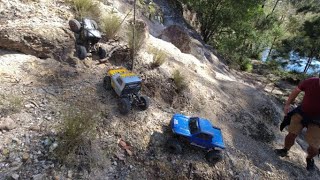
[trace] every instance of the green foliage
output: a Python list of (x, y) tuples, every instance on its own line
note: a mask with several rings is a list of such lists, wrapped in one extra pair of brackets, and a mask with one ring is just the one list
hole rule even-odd
[[(131, 56), (133, 56), (137, 54), (141, 48), (145, 40), (146, 36), (146, 24), (142, 21), (136, 21), (136, 23), (134, 26), (133, 21), (130, 21), (128, 28), (127, 34), (128, 42), (129, 40), (128, 44), (131, 51)], [(133, 39), (133, 34), (135, 34), (134, 38)]]
[(292, 70), (294, 71), (286, 72), (282, 72), (279, 76), (280, 78), (293, 84), (298, 85), (299, 83), (300, 82), (308, 78), (312, 77), (311, 75), (307, 75), (307, 74), (299, 72)]
[(140, 9), (142, 14), (150, 20), (154, 20), (160, 23), (163, 23), (163, 14), (160, 7), (152, 0), (148, 1), (147, 2), (143, 0), (139, 0), (138, 2), (137, 0), (137, 5)]
[(87, 17), (91, 18), (97, 21), (99, 21), (99, 20), (101, 16), (101, 12), (99, 6), (100, 5), (92, 0), (67, 0), (67, 2), (71, 4), (76, 13), (76, 17), (78, 18), (82, 18)]
[(272, 50), (266, 59), (282, 57), (287, 59), (290, 52), (297, 52), (302, 57), (308, 57), (309, 61), (305, 68), (305, 72), (309, 68), (312, 60), (320, 58), (320, 27), (320, 1), (308, 0), (304, 0), (300, 1), (296, 0), (285, 1), (277, 0), (242, 0), (238, 1), (232, 0), (219, 0), (215, 1), (193, 0), (180, 0), (188, 6), (188, 7), (196, 12), (201, 25), (200, 32), (205, 42), (209, 43), (217, 49), (225, 58), (232, 67), (250, 71), (250, 62), (243, 59), (249, 58), (259, 59), (261, 52), (267, 48)]
[(179, 70), (175, 70), (173, 74), (173, 79), (176, 86), (178, 92), (182, 92), (183, 90), (187, 88), (188, 85), (187, 84), (185, 77), (181, 74)]
[(105, 33), (107, 39), (112, 39), (120, 29), (121, 27), (121, 20), (119, 16), (112, 14), (105, 14), (101, 20), (101, 24), (100, 26), (101, 30)]
[[(318, 59), (320, 58), (320, 53), (319, 55), (320, 49), (320, 16), (317, 16), (310, 19), (311, 20), (306, 20), (299, 29), (299, 32), (283, 40), (281, 45), (277, 49), (282, 56), (284, 56), (288, 54), (293, 51), (299, 54), (299, 56), (303, 57), (307, 57), (310, 59), (305, 67), (304, 73), (305, 72), (306, 72), (310, 66), (311, 62), (313, 58)], [(299, 64), (299, 61), (295, 62)]]
[(251, 60), (248, 58), (247, 58), (241, 63), (240, 68), (240, 69), (247, 72), (251, 72), (253, 68), (253, 66)]
[(158, 67), (165, 63), (166, 59), (167, 59), (167, 55), (166, 52), (160, 49), (155, 48), (151, 48), (149, 51), (153, 54), (153, 61), (151, 66), (154, 68)]
[(248, 30), (244, 27), (249, 25), (251, 20), (261, 13), (261, 0), (242, 0), (238, 1), (232, 0), (205, 1), (194, 0), (182, 0), (182, 2), (186, 3), (190, 8), (194, 10), (199, 14), (199, 18), (201, 25), (201, 33), (203, 37), (205, 42), (209, 42), (210, 39), (220, 36), (224, 32), (229, 34), (231, 33), (235, 33)]

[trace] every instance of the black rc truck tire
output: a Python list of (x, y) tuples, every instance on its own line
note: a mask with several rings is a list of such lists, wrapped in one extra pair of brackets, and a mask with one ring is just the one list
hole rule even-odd
[(124, 115), (128, 114), (131, 109), (131, 104), (128, 98), (121, 98), (119, 104), (119, 110), (122, 115)]
[(98, 55), (100, 59), (104, 59), (106, 56), (106, 50), (104, 48), (100, 47), (98, 49)]
[(84, 60), (87, 56), (87, 51), (85, 47), (80, 45), (77, 45), (76, 50), (77, 57), (81, 60)]
[(80, 22), (75, 19), (73, 19), (69, 21), (69, 26), (72, 32), (73, 31), (75, 33), (79, 33), (81, 29), (81, 25)]
[(221, 151), (219, 150), (212, 150), (208, 152), (207, 151), (206, 158), (209, 163), (210, 163), (214, 164), (222, 160), (223, 159), (223, 155)]
[(167, 142), (167, 147), (170, 153), (177, 154), (182, 154), (182, 146), (178, 140), (176, 139), (171, 138), (171, 140), (170, 138)]
[(111, 77), (109, 76), (105, 76), (103, 81), (103, 85), (106, 90), (111, 90), (112, 89), (111, 82)]
[(148, 109), (150, 102), (149, 98), (146, 96), (140, 96), (139, 99), (139, 107), (141, 110), (145, 110)]

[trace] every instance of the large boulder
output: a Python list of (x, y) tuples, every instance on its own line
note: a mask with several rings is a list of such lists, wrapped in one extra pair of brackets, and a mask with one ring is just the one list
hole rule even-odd
[(36, 56), (40, 58), (54, 58), (58, 60), (66, 60), (68, 56), (73, 50), (74, 46), (73, 34), (66, 27), (58, 26), (43, 25), (41, 26), (30, 26), (8, 27), (4, 27), (0, 29), (0, 47), (5, 49), (18, 51), (23, 53), (32, 55)]
[(170, 26), (164, 30), (163, 31), (159, 37), (160, 38), (166, 41), (170, 42), (178, 48), (181, 52), (186, 53), (190, 53), (191, 49), (190, 44), (191, 40), (188, 34), (181, 26), (176, 25), (172, 25)]

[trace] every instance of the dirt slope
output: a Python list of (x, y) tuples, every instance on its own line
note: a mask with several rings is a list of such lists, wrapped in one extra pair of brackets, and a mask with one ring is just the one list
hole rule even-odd
[[(51, 58), (41, 59), (34, 56), (4, 49), (0, 49), (0, 118), (2, 123), (9, 117), (16, 127), (0, 131), (0, 179), (7, 177), (19, 179), (171, 179), (318, 179), (320, 175), (318, 171), (310, 173), (305, 170), (305, 153), (297, 143), (288, 158), (280, 158), (275, 155), (273, 150), (282, 146), (285, 133), (279, 132), (278, 127), (282, 113), (282, 104), (264, 89), (264, 85), (256, 75), (245, 74), (229, 70), (211, 53), (212, 61), (199, 60), (195, 56), (183, 53), (169, 42), (157, 38), (150, 34), (136, 61), (135, 72), (140, 74), (144, 79), (143, 93), (151, 97), (151, 107), (145, 111), (134, 110), (127, 116), (120, 115), (117, 109), (118, 100), (114, 93), (105, 90), (101, 84), (107, 68), (114, 66), (113, 62), (101, 64), (91, 58), (81, 61), (71, 57), (76, 63), (71, 64)], [(54, 143), (48, 143), (56, 134), (66, 109), (74, 105), (78, 105), (97, 113), (97, 138), (96, 143), (103, 151), (103, 157), (97, 157), (102, 165), (90, 169), (69, 167), (58, 162), (51, 154), (50, 149)], [(173, 113), (183, 113), (187, 115), (200, 116), (209, 119), (217, 126), (222, 128), (225, 142), (227, 147), (224, 160), (214, 166), (207, 163), (202, 152), (195, 148), (187, 148), (182, 155), (173, 155), (168, 153), (164, 147), (169, 136), (168, 124)], [(55, 17), (59, 25), (67, 29), (67, 19), (71, 17), (69, 8), (60, 1), (53, 3), (46, 1), (37, 2), (1, 1), (0, 7), (26, 7), (12, 11), (6, 11), (5, 16), (1, 16), (1, 22), (9, 22), (8, 15), (18, 14), (29, 8), (44, 8), (43, 12), (39, 14), (28, 13), (34, 17), (46, 22)], [(160, 68), (151, 69), (152, 55), (148, 51), (148, 47), (155, 47), (168, 52), (168, 59)], [(177, 68), (187, 78), (188, 88), (181, 93), (176, 92), (172, 79), (172, 74)], [(117, 1), (113, 3), (104, 3), (103, 6), (112, 6), (123, 15), (130, 6), (126, 1)], [(118, 145), (120, 137), (131, 144), (133, 155), (128, 155)], [(163, 25), (147, 22), (151, 32), (154, 28), (164, 29), (167, 24)], [(169, 13), (173, 11), (164, 1), (155, 1)], [(44, 16), (48, 10), (55, 12), (64, 12), (62, 16), (58, 13), (51, 16)], [(178, 20), (170, 19), (170, 23), (182, 23), (178, 16)], [(56, 7), (57, 2), (60, 6)]]

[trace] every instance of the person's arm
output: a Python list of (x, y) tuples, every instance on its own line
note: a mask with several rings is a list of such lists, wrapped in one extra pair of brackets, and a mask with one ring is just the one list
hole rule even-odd
[(295, 99), (302, 90), (299, 89), (299, 87), (296, 87), (291, 93), (288, 98), (285, 105), (284, 110), (285, 115), (287, 115), (288, 112), (290, 107), (290, 104), (294, 102)]

